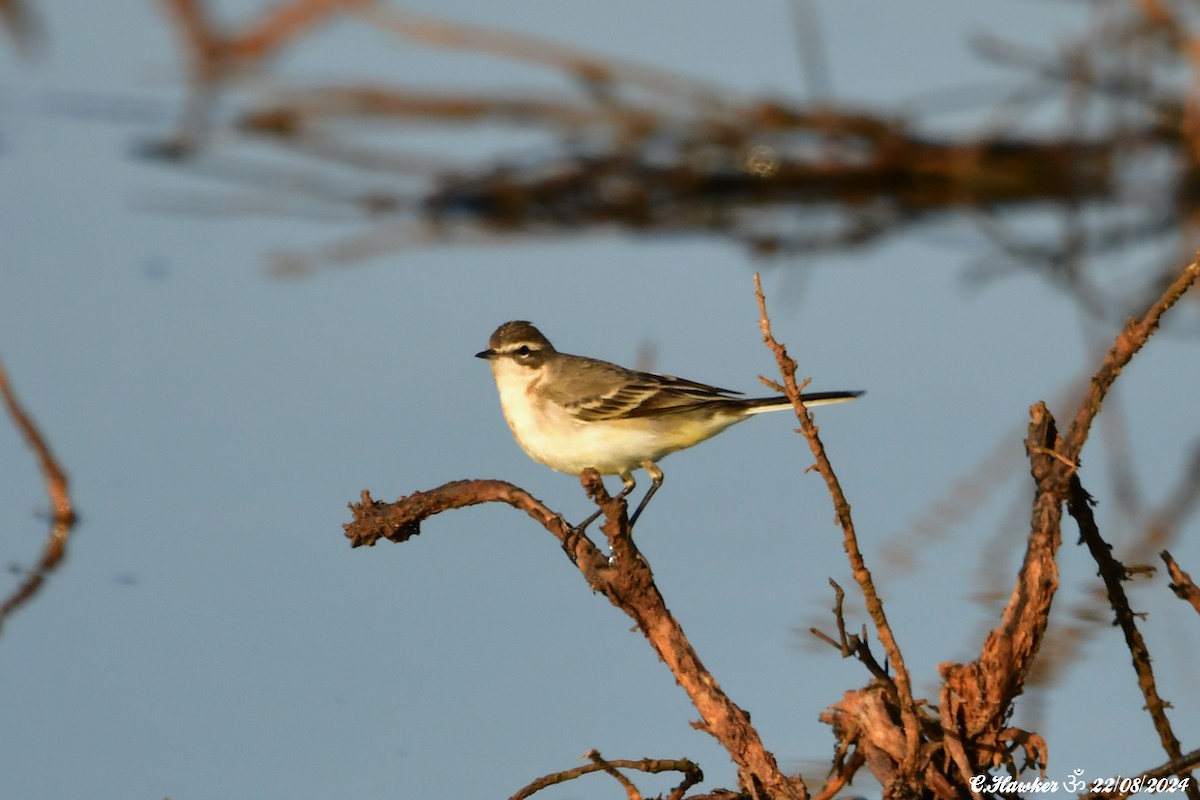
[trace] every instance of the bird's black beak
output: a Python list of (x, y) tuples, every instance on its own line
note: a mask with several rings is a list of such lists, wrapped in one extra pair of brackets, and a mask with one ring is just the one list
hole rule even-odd
[(492, 349), (488, 349), (475, 354), (475, 358), (488, 359), (494, 359), (497, 355), (496, 351)]

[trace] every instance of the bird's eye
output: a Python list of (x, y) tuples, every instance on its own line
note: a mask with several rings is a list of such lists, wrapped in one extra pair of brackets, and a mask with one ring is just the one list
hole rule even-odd
[(523, 357), (529, 356), (532, 352), (531, 348), (526, 345), (522, 345), (517, 348), (515, 352), (518, 356)]

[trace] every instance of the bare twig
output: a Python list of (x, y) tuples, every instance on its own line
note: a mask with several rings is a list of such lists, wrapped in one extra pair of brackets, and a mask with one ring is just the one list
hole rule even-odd
[(792, 400), (804, 436), (816, 460), (816, 468), (824, 479), (833, 502), (836, 517), (843, 530), (843, 545), (848, 555), (855, 579), (859, 585), (878, 637), (895, 672), (894, 685), (898, 695), (906, 746), (902, 766), (903, 775), (909, 779), (917, 773), (920, 741), (920, 725), (911, 687), (911, 680), (898, 644), (892, 632), (869, 570), (858, 544), (850, 507), (819, 437), (819, 430), (800, 398), (802, 386), (796, 382), (796, 362), (790, 358), (785, 348), (773, 338), (760, 278), (756, 272), (754, 279), (764, 342), (775, 354), (784, 383), (775, 386)]
[(725, 93), (715, 86), (697, 79), (638, 64), (592, 55), (543, 39), (483, 26), (451, 21), (392, 6), (368, 3), (355, 11), (359, 17), (392, 33), (426, 45), (480, 52), (546, 66), (570, 74), (603, 95), (621, 82), (639, 86), (664, 95), (678, 94), (694, 101), (716, 101)]
[(886, 669), (881, 666), (870, 649), (866, 628), (864, 624), (861, 634), (851, 634), (847, 632), (843, 608), (845, 592), (836, 581), (829, 579), (829, 583), (835, 589), (835, 605), (833, 610), (838, 631), (837, 641), (815, 627), (809, 629), (811, 634), (829, 644), (840, 652), (843, 658), (853, 656), (862, 663), (876, 680), (894, 689), (893, 682)]
[(1188, 602), (1200, 613), (1200, 589), (1194, 584), (1190, 575), (1180, 567), (1168, 551), (1163, 550), (1160, 556), (1166, 565), (1172, 582), (1169, 587), (1179, 598)]
[(1118, 375), (1158, 328), (1163, 314), (1177, 302), (1200, 277), (1200, 260), (1196, 260), (1186, 267), (1167, 288), (1140, 319), (1129, 319), (1098, 370), (1092, 378), (1083, 401), (1069, 427), (1062, 446), (1057, 452), (1069, 463), (1077, 463), (1079, 454), (1088, 435), (1092, 421), (1099, 412), (1104, 398)]
[(509, 800), (524, 800), (543, 789), (599, 771), (604, 771), (618, 776), (625, 787), (629, 780), (615, 771), (619, 769), (631, 769), (653, 774), (664, 772), (677, 771), (683, 773), (684, 777), (680, 785), (673, 789), (667, 800), (680, 800), (687, 789), (703, 780), (703, 774), (698, 765), (687, 759), (672, 759), (606, 760), (594, 749), (586, 755), (591, 763), (567, 770), (550, 774), (537, 779), (513, 795)]
[(844, 614), (844, 604), (845, 592), (837, 582), (830, 578), (829, 582), (835, 592), (835, 604), (832, 609), (838, 629), (838, 640), (836, 641), (816, 628), (810, 628), (811, 633), (829, 644), (839, 651), (844, 658), (853, 654), (853, 650), (850, 644), (846, 630)]
[(259, 19), (245, 24), (237, 34), (227, 34), (212, 21), (205, 3), (200, 0), (160, 0), (165, 12), (172, 18), (184, 42), (192, 62), (192, 79), (200, 83), (222, 79), (237, 69), (258, 63), (335, 13), (363, 3), (368, 0), (291, 0), (271, 6)]
[[(1180, 758), (1172, 760), (1158, 767), (1142, 772), (1139, 777), (1143, 779), (1161, 778), (1185, 774), (1200, 766), (1200, 748), (1185, 754)], [(1121, 792), (1101, 792), (1084, 795), (1080, 800), (1122, 800), (1135, 792), (1131, 791)], [(1194, 786), (1194, 781), (1190, 784)]]
[[(1128, 577), (1123, 565), (1112, 556), (1110, 547), (1101, 535), (1091, 510), (1094, 501), (1083, 487), (1077, 475), (1071, 474), (1068, 510), (1079, 526), (1081, 539), (1097, 563), (1117, 623), (1123, 632), (1148, 712), (1159, 735), (1161, 744), (1169, 759), (1177, 761), (1183, 757), (1183, 752), (1166, 713), (1167, 703), (1159, 696), (1148, 649), (1136, 623), (1122, 584)], [(1188, 794), (1194, 800), (1200, 800), (1196, 788), (1192, 787)]]
[(586, 756), (606, 773), (613, 777), (625, 790), (628, 800), (642, 800), (641, 793), (631, 781), (619, 771), (614, 763), (608, 761), (602, 757), (598, 750), (593, 749)]
[(11, 418), (38, 460), (52, 511), (50, 530), (39, 561), (21, 584), (0, 606), (0, 628), (8, 617), (38, 592), (47, 577), (61, 562), (65, 555), (68, 536), (77, 522), (69, 494), (67, 477), (33, 420), (20, 404), (10, 384), (5, 370), (0, 363), (0, 394)]

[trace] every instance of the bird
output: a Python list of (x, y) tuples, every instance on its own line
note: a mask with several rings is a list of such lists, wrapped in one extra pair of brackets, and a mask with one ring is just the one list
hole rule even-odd
[[(669, 454), (695, 445), (756, 414), (794, 407), (786, 396), (744, 398), (742, 393), (673, 376), (628, 369), (611, 362), (559, 352), (534, 325), (521, 319), (501, 324), (490, 337), (487, 348), (475, 355), (490, 362), (504, 417), (517, 443), (532, 459), (555, 470), (577, 476), (591, 467), (602, 475), (618, 475), (624, 485), (617, 498), (626, 498), (636, 487), (632, 472), (641, 467), (651, 477), (651, 485), (629, 520), (631, 529), (663, 482), (664, 474), (656, 463)], [(830, 391), (801, 394), (807, 407), (845, 402), (864, 394), (860, 391)], [(599, 510), (575, 529), (580, 532), (599, 516)]]

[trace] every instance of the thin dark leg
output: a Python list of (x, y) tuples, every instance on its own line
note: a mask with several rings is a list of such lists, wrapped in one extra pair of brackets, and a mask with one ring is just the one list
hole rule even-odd
[[(625, 473), (620, 476), (623, 483), (623, 488), (614, 499), (622, 499), (630, 494), (636, 485), (631, 473)], [(573, 528), (573, 532), (577, 534), (581, 533), (593, 522), (601, 515), (602, 511), (599, 509), (581, 523)], [(661, 483), (661, 472), (659, 480)]]
[(651, 486), (632, 515), (629, 520), (631, 529), (655, 493), (662, 484), (664, 475), (654, 462), (646, 461), (641, 463), (653, 481)]

